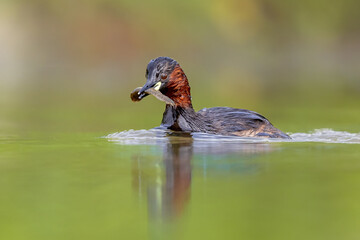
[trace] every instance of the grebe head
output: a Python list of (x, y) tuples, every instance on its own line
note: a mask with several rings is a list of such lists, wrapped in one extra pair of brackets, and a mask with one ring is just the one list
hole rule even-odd
[(150, 61), (147, 67), (145, 76), (147, 80), (146, 79), (146, 84), (143, 86), (139, 92), (139, 99), (141, 99), (146, 96), (145, 91), (148, 89), (153, 88), (158, 91), (161, 91), (169, 80), (171, 74), (178, 63), (174, 60), (168, 57), (159, 57)]
[(174, 60), (168, 57), (158, 57), (158, 58), (151, 60), (148, 65), (146, 71), (146, 76), (147, 80), (145, 85), (141, 89), (138, 94), (138, 100), (148, 95), (144, 92), (151, 88), (155, 90), (160, 92), (170, 98), (174, 102), (176, 107), (181, 107), (185, 108), (190, 107), (192, 108), (190, 91), (190, 87), (186, 76), (178, 63)]

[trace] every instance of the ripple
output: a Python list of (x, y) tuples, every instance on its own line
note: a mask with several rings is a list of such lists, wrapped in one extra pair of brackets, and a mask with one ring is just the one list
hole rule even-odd
[(315, 129), (315, 130), (309, 133), (296, 133), (290, 134), (291, 137), (293, 141), (298, 142), (314, 142), (335, 143), (341, 143), (356, 144), (360, 144), (360, 133), (351, 133), (344, 131), (335, 131), (331, 129)]
[(312, 142), (335, 143), (360, 144), (360, 133), (351, 133), (344, 131), (337, 131), (330, 129), (316, 129), (308, 133), (295, 133), (289, 134), (292, 139), (280, 139), (258, 138), (245, 137), (227, 136), (218, 135), (203, 133), (189, 133), (175, 132), (170, 130), (156, 129), (151, 129), (149, 130), (128, 130), (110, 134), (104, 137), (111, 141), (121, 144), (128, 145), (156, 145), (171, 142), (171, 143), (182, 142), (193, 142), (198, 145), (204, 144), (217, 143), (258, 143), (281, 142)]
[(113, 141), (121, 144), (128, 145), (155, 145), (159, 143), (164, 143), (168, 141), (166, 137), (166, 131), (162, 130), (155, 129), (145, 130), (136, 130), (130, 129), (132, 130), (128, 130), (120, 132), (113, 133), (106, 136), (105, 136), (109, 141)]

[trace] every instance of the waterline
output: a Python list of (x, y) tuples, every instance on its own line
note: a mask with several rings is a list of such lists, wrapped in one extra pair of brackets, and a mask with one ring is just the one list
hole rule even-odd
[(281, 142), (312, 142), (335, 143), (360, 144), (360, 133), (351, 133), (344, 131), (337, 131), (330, 129), (316, 129), (313, 131), (306, 133), (290, 133), (291, 139), (280, 139), (244, 137), (228, 136), (216, 135), (204, 133), (187, 133), (175, 132), (167, 130), (157, 129), (151, 129), (149, 130), (129, 130), (110, 134), (104, 137), (111, 141), (126, 145), (155, 145), (168, 142), (169, 140), (182, 142), (191, 140), (195, 142), (215, 142), (247, 143), (258, 143)]

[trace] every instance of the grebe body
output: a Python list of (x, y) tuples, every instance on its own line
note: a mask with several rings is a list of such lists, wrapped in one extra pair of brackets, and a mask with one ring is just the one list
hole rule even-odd
[(195, 132), (201, 132), (215, 134), (248, 137), (285, 138), (289, 139), (289, 136), (273, 126), (265, 117), (253, 111), (226, 107), (220, 107), (206, 108), (202, 109), (197, 112), (193, 109), (190, 92), (190, 88), (187, 77), (177, 62), (171, 58), (165, 57), (160, 57), (150, 61), (146, 70), (146, 84), (132, 93), (131, 98), (135, 101), (139, 101), (146, 96), (150, 94), (165, 102), (166, 106), (161, 125), (160, 127), (176, 131)]

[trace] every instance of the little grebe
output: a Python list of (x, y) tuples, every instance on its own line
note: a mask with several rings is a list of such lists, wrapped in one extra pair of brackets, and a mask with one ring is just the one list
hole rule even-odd
[(165, 102), (166, 106), (161, 125), (160, 127), (177, 131), (194, 132), (202, 132), (206, 133), (247, 137), (289, 138), (289, 136), (273, 126), (264, 116), (252, 111), (227, 107), (204, 108), (197, 112), (193, 109), (191, 100), (190, 87), (186, 76), (178, 63), (174, 60), (168, 57), (159, 57), (150, 61), (146, 70), (146, 84), (141, 88), (135, 89), (131, 95), (132, 101), (139, 101), (146, 96), (150, 94)]

